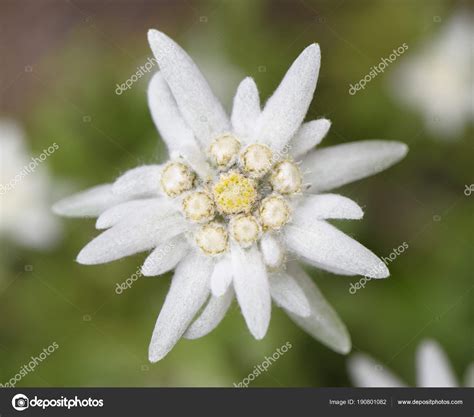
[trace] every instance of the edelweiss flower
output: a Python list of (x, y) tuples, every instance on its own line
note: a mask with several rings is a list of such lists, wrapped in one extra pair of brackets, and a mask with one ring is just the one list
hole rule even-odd
[(28, 154), (25, 144), (24, 133), (16, 123), (10, 120), (0, 119), (0, 153), (1, 157), (0, 170), (0, 235), (22, 246), (38, 249), (48, 248), (56, 242), (60, 233), (60, 228), (56, 218), (51, 214), (50, 207), (51, 201), (47, 199), (51, 189), (51, 180), (44, 166), (38, 166), (44, 160), (38, 156), (31, 158)]
[[(289, 314), (292, 319), (317, 339), (339, 352), (346, 353), (350, 350), (350, 340), (344, 325), (306, 273), (294, 262), (285, 267), (286, 254), (294, 254), (314, 266), (343, 275), (361, 274), (376, 278), (389, 276), (386, 267), (373, 253), (328, 223), (328, 219), (360, 219), (363, 214), (360, 206), (345, 197), (320, 192), (369, 176), (399, 161), (407, 152), (406, 146), (398, 142), (372, 141), (345, 144), (316, 151), (310, 150), (321, 141), (329, 129), (330, 121), (323, 119), (302, 123), (313, 96), (320, 66), (320, 50), (316, 43), (307, 47), (293, 63), (276, 91), (261, 111), (257, 87), (251, 78), (244, 79), (238, 87), (230, 119), (212, 93), (205, 79), (189, 56), (167, 36), (155, 30), (150, 30), (149, 41), (160, 67), (150, 82), (148, 96), (152, 117), (169, 150), (170, 160), (164, 164), (139, 167), (125, 173), (112, 184), (101, 185), (58, 203), (55, 212), (71, 216), (99, 216), (96, 228), (107, 230), (87, 245), (78, 255), (78, 262), (85, 264), (103, 263), (152, 249), (141, 270), (145, 276), (159, 275), (176, 268), (170, 289), (157, 321), (150, 346), (149, 357), (152, 362), (162, 359), (183, 335), (191, 339), (201, 337), (215, 328), (224, 316), (235, 295), (250, 331), (257, 340), (265, 336), (270, 320), (272, 299)], [(203, 306), (202, 313), (193, 320)]]
[(427, 129), (436, 137), (449, 139), (460, 135), (467, 124), (474, 120), (474, 108), (473, 104), (474, 88), (474, 74), (472, 70), (472, 63), (474, 59), (474, 29), (472, 25), (472, 14), (467, 10), (462, 10), (450, 18), (437, 37), (422, 47), (419, 52), (401, 62), (392, 79), (392, 89), (394, 94), (402, 102), (420, 111), (423, 116)]
[[(416, 355), (416, 361), (417, 387), (458, 387), (458, 382), (446, 356), (439, 344), (432, 340), (425, 340), (419, 345)], [(348, 370), (354, 385), (358, 387), (405, 387), (406, 385), (397, 377), (372, 358), (364, 354), (353, 354), (348, 363)], [(471, 363), (466, 372), (465, 377), (465, 387), (474, 387), (474, 363)]]

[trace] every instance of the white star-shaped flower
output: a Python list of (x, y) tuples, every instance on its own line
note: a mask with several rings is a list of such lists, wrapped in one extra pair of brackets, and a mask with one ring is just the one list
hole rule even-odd
[(100, 264), (152, 249), (142, 268), (143, 275), (154, 276), (175, 269), (170, 289), (158, 318), (150, 345), (149, 358), (152, 362), (162, 359), (182, 337), (193, 339), (203, 336), (215, 328), (225, 315), (235, 295), (249, 329), (255, 339), (262, 339), (266, 334), (271, 314), (271, 300), (284, 309), (294, 321), (316, 338), (338, 352), (347, 353), (350, 349), (350, 338), (344, 325), (313, 282), (296, 262), (285, 263), (287, 255), (292, 254), (312, 265), (342, 275), (364, 275), (376, 278), (388, 277), (388, 269), (373, 253), (328, 223), (328, 219), (361, 219), (362, 209), (350, 199), (325, 191), (379, 172), (403, 158), (408, 148), (402, 143), (376, 140), (345, 144), (319, 150), (312, 150), (324, 137), (331, 124), (326, 118), (303, 123), (315, 89), (320, 65), (320, 49), (316, 43), (307, 47), (294, 62), (277, 89), (261, 110), (257, 87), (252, 78), (245, 78), (238, 87), (230, 118), (226, 113), (193, 61), (178, 45), (161, 32), (150, 30), (149, 41), (161, 70), (150, 81), (148, 97), (152, 117), (169, 150), (170, 160), (164, 164), (143, 166), (128, 171), (111, 184), (104, 184), (59, 202), (55, 207), (55, 212), (68, 216), (98, 216), (97, 229), (108, 229), (86, 246), (76, 259), (83, 264)]
[[(417, 387), (459, 387), (457, 379), (445, 354), (439, 344), (433, 340), (425, 340), (418, 347), (416, 355), (416, 367)], [(348, 366), (349, 374), (354, 385), (358, 387), (406, 387), (405, 383), (375, 360), (365, 354), (359, 353), (354, 355), (349, 359)], [(465, 375), (464, 385), (467, 387), (474, 387), (474, 362), (468, 368)]]
[(465, 127), (474, 121), (474, 73), (472, 67), (472, 63), (474, 59), (474, 28), (472, 24), (473, 14), (467, 10), (461, 10), (450, 18), (433, 39), (426, 43), (416, 52), (411, 56), (407, 56), (396, 70), (391, 80), (391, 85), (393, 93), (401, 102), (420, 112), (423, 117), (426, 128), (436, 137), (443, 139), (452, 139), (462, 134)]

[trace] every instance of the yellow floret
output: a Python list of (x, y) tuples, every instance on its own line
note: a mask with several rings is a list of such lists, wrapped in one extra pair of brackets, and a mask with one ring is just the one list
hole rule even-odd
[(257, 197), (256, 187), (254, 181), (235, 171), (234, 171), (221, 175), (219, 181), (214, 185), (213, 190), (214, 198), (217, 206), (220, 212), (227, 215), (231, 214), (244, 213), (250, 212)]

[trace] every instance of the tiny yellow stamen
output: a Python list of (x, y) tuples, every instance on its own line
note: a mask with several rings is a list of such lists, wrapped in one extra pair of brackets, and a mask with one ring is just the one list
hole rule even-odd
[(235, 171), (233, 171), (221, 175), (219, 181), (214, 185), (213, 189), (214, 199), (218, 208), (221, 213), (226, 215), (250, 212), (257, 197), (256, 187), (254, 181)]

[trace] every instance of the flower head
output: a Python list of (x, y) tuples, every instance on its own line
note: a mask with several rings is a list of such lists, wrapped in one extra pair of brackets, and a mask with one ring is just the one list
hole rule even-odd
[(13, 241), (19, 245), (36, 249), (46, 249), (57, 243), (61, 234), (61, 229), (56, 218), (52, 215), (49, 207), (52, 187), (52, 181), (44, 162), (46, 158), (56, 151), (58, 145), (55, 143), (38, 155), (30, 156), (26, 146), (24, 132), (14, 121), (6, 119), (0, 119), (0, 148), (1, 152), (0, 167), (0, 205), (1, 209), (0, 224), (0, 237)]
[(420, 47), (412, 56), (406, 57), (395, 71), (391, 83), (391, 89), (395, 97), (402, 103), (421, 113), (426, 128), (434, 137), (442, 139), (455, 139), (463, 134), (464, 128), (474, 121), (474, 107), (472, 102), (474, 93), (474, 74), (472, 70), (472, 63), (474, 59), (474, 28), (472, 24), (473, 12), (467, 9), (460, 9), (443, 24), (439, 32), (431, 39)]
[[(293, 254), (312, 265), (343, 275), (359, 274), (379, 278), (389, 276), (386, 267), (373, 253), (328, 223), (328, 219), (360, 219), (363, 211), (356, 203), (344, 197), (323, 192), (381, 171), (403, 158), (408, 148), (399, 142), (369, 141), (346, 144), (320, 150), (313, 150), (329, 130), (330, 123), (326, 118), (302, 123), (315, 90), (320, 64), (320, 52), (318, 44), (308, 46), (293, 63), (277, 89), (262, 109), (256, 84), (251, 78), (245, 78), (238, 86), (230, 118), (226, 113), (193, 61), (178, 45), (161, 32), (150, 30), (149, 41), (161, 70), (150, 80), (148, 99), (152, 117), (169, 150), (170, 160), (164, 164), (139, 167), (125, 173), (112, 184), (102, 185), (58, 203), (54, 209), (61, 214), (98, 216), (97, 229), (108, 229), (86, 246), (78, 255), (78, 263), (89, 264), (104, 263), (143, 251), (152, 250), (142, 269), (144, 275), (157, 275), (175, 269), (172, 283), (154, 330), (149, 355), (152, 362), (162, 359), (182, 337), (193, 339), (203, 336), (213, 330), (221, 321), (235, 296), (251, 333), (257, 340), (265, 337), (271, 316), (271, 300), (286, 311), (294, 321), (316, 338), (338, 352), (347, 353), (350, 349), (350, 339), (344, 325), (314, 283), (296, 262), (285, 263), (287, 254)], [(162, 256), (162, 246), (173, 241), (174, 249), (167, 258)]]

